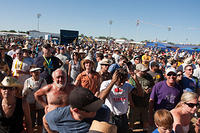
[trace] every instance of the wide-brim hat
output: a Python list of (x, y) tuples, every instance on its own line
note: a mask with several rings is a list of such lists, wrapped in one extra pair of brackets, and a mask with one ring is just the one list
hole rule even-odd
[(81, 62), (81, 66), (83, 70), (84, 68), (84, 63), (87, 61), (91, 61), (93, 64), (93, 68), (94, 66), (94, 62), (91, 55), (86, 56)]
[(86, 54), (84, 50), (85, 49), (80, 49), (79, 52), (81, 54)]
[(117, 133), (117, 126), (113, 124), (112, 124), (102, 121), (101, 122), (96, 120), (93, 120), (92, 124), (89, 130), (89, 133)]
[(100, 65), (110, 65), (111, 63), (112, 62), (108, 59), (104, 58), (101, 62), (100, 60)]
[(20, 83), (16, 78), (10, 76), (6, 76), (2, 81), (0, 84), (0, 87), (16, 87), (21, 88), (24, 86), (21, 84)]
[(136, 70), (145, 71), (149, 69), (144, 65), (142, 64), (137, 64), (136, 66)]
[(30, 71), (31, 72), (37, 71), (42, 69), (37, 67), (35, 68), (31, 68)]

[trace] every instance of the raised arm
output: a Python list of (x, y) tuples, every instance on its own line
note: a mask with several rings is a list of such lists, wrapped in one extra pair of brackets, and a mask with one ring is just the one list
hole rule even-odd
[(117, 81), (119, 79), (118, 72), (119, 71), (115, 71), (115, 73), (114, 73), (111, 81), (107, 87), (103, 90), (100, 92), (99, 97), (100, 99), (105, 100), (108, 96), (113, 86)]

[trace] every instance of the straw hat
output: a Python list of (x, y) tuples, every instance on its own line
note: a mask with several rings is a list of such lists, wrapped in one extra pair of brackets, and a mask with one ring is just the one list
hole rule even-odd
[(106, 122), (102, 122), (104, 121), (100, 122), (96, 120), (93, 120), (92, 124), (89, 130), (89, 133), (95, 133), (99, 132), (104, 133), (117, 133), (117, 129), (116, 125), (110, 124)]
[(80, 49), (79, 52), (81, 54), (86, 54), (84, 50), (85, 49)]
[(87, 61), (91, 61), (93, 64), (93, 68), (94, 66), (94, 62), (91, 55), (86, 56), (81, 62), (81, 66), (83, 70), (84, 68), (84, 63)]
[(100, 63), (100, 65), (110, 65), (111, 63), (112, 62), (108, 59), (104, 58)]
[(10, 76), (6, 76), (2, 81), (0, 84), (0, 87), (15, 87), (22, 88), (23, 87), (20, 83), (16, 78)]

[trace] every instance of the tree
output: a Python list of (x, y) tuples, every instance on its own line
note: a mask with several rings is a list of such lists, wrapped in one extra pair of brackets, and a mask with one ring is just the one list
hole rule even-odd
[(108, 38), (104, 36), (100, 36), (97, 38), (102, 39), (106, 39)]
[(17, 31), (13, 30), (8, 31), (10, 32), (17, 33), (15, 32)]
[(123, 37), (119, 39), (128, 40), (127, 38)]

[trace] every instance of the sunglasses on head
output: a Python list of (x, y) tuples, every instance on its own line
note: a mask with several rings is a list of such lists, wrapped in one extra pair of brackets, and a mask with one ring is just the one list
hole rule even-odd
[(14, 87), (2, 87), (2, 90), (14, 90), (16, 88)]
[(177, 76), (177, 74), (173, 73), (168, 73), (167, 76)]
[(189, 106), (190, 108), (194, 108), (194, 106), (198, 107), (200, 105), (197, 103), (198, 104), (190, 103), (185, 102), (185, 104)]

